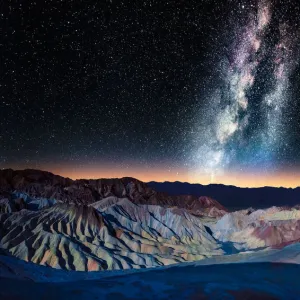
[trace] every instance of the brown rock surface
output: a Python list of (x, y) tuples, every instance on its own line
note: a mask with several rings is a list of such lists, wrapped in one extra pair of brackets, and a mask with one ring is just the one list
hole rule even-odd
[(8, 169), (6, 170), (0, 170), (0, 190), (7, 192), (17, 191), (28, 194), (31, 197), (39, 197), (60, 200), (66, 203), (85, 204), (90, 204), (111, 196), (121, 198), (125, 197), (137, 204), (147, 204), (172, 207), (175, 206), (189, 210), (192, 214), (201, 215), (205, 215), (213, 217), (219, 217), (224, 215), (228, 211), (222, 205), (215, 200), (207, 197), (199, 197), (189, 195), (171, 196), (164, 193), (157, 192), (142, 182), (136, 179), (129, 177), (110, 179), (85, 180), (87, 179), (73, 180), (56, 175), (49, 172), (28, 169), (24, 170), (15, 171)]

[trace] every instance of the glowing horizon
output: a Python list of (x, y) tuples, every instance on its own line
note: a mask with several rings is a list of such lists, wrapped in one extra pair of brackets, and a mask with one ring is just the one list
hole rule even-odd
[(177, 181), (186, 182), (193, 184), (203, 184), (201, 185), (218, 184), (231, 185), (239, 187), (265, 187), (263, 186), (277, 187), (294, 188), (300, 186), (300, 171), (296, 170), (283, 170), (271, 173), (263, 173), (240, 171), (233, 171), (217, 175), (213, 177), (209, 174), (198, 172), (193, 172), (184, 168), (168, 167), (167, 165), (153, 166), (133, 165), (125, 167), (121, 165), (99, 165), (73, 166), (62, 164), (50, 164), (45, 165), (23, 165), (7, 166), (4, 168), (11, 168), (15, 170), (26, 169), (38, 169), (51, 172), (57, 175), (70, 178), (74, 180), (79, 179), (90, 179), (113, 178), (132, 177), (145, 182), (155, 181), (160, 182), (168, 181), (171, 182)]

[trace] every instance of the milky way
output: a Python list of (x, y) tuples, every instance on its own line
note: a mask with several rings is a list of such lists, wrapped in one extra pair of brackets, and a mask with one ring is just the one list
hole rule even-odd
[[(285, 144), (287, 139), (284, 135), (285, 128), (282, 123), (282, 115), (284, 110), (289, 104), (288, 90), (289, 84), (289, 77), (293, 71), (298, 58), (295, 48), (297, 41), (293, 29), (284, 23), (275, 24), (278, 28), (278, 42), (270, 46), (270, 37), (266, 37), (272, 21), (272, 6), (270, 2), (260, 1), (254, 9), (249, 15), (249, 20), (244, 28), (235, 28), (236, 41), (232, 45), (230, 52), (222, 63), (222, 70), (223, 81), (215, 90), (213, 94), (207, 97), (207, 107), (201, 117), (201, 122), (197, 129), (199, 133), (197, 139), (200, 146), (193, 149), (193, 171), (207, 173), (213, 182), (216, 176), (224, 173), (228, 168), (241, 170), (245, 167), (259, 166), (259, 169), (267, 171), (276, 168), (275, 157), (280, 149), (281, 144)], [(261, 98), (259, 106), (252, 104), (253, 96), (251, 96), (252, 89), (261, 89), (257, 84), (259, 70), (267, 69), (268, 78), (265, 78), (270, 87), (268, 91), (260, 93)], [(266, 61), (271, 62), (269, 67), (264, 65)]]

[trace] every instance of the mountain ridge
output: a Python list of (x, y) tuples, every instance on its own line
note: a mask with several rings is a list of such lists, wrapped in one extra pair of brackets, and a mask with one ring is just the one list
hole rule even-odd
[(84, 179), (74, 180), (57, 175), (50, 172), (32, 169), (18, 170), (7, 169), (5, 170), (0, 170), (0, 198), (8, 198), (7, 193), (20, 192), (34, 198), (56, 199), (65, 203), (85, 204), (88, 205), (108, 197), (113, 196), (120, 198), (126, 197), (136, 204), (142, 204), (166, 206), (176, 206), (189, 210), (193, 210), (192, 214), (204, 214), (214, 216), (223, 216), (228, 210), (216, 200), (190, 195), (170, 195), (164, 192), (158, 192), (140, 180), (130, 177), (107, 179)]
[(300, 187), (295, 188), (273, 187), (247, 188), (218, 184), (212, 184), (208, 185), (184, 183), (179, 181), (175, 182), (159, 182), (151, 181), (146, 184), (159, 192), (165, 192), (170, 195), (187, 194), (197, 196), (205, 195), (216, 200), (229, 209), (236, 208), (244, 209), (249, 207), (262, 208), (266, 208), (272, 206), (294, 206), (300, 204)]
[(169, 180), (163, 181), (158, 181), (152, 180), (147, 182), (149, 184), (168, 184), (177, 183), (193, 185), (199, 185), (204, 187), (211, 186), (222, 186), (239, 188), (244, 189), (257, 189), (266, 188), (285, 189), (289, 189), (293, 190), (298, 189), (300, 188), (300, 185), (296, 187), (292, 187), (276, 186), (270, 186), (268, 185), (256, 187), (246, 187), (228, 184), (216, 183), (203, 184), (199, 183), (193, 183), (185, 181), (177, 181), (179, 180), (173, 181), (167, 181)]

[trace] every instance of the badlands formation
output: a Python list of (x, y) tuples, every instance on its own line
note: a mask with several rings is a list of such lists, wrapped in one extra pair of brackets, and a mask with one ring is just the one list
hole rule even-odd
[(137, 269), (161, 266), (213, 257), (252, 251), (260, 251), (272, 248), (280, 248), (299, 241), (300, 237), (300, 210), (296, 208), (273, 207), (262, 210), (247, 209), (233, 212), (229, 212), (217, 201), (205, 196), (199, 197), (184, 195), (171, 196), (154, 191), (144, 183), (132, 178), (89, 180), (72, 180), (45, 172), (34, 170), (15, 171), (11, 170), (0, 171), (1, 192), (0, 209), (0, 247), (7, 254), (23, 260), (58, 269), (85, 271)]
[[(132, 274), (137, 269), (144, 269), (169, 266), (165, 273), (176, 281), (185, 270), (200, 280), (197, 274), (203, 272), (204, 265), (223, 265), (215, 268), (215, 273), (207, 269), (204, 273), (211, 274), (213, 280), (227, 280), (228, 263), (240, 263), (235, 268), (246, 274), (244, 263), (253, 263), (253, 272), (260, 272), (269, 278), (276, 279), (270, 266), (261, 263), (289, 263), (293, 265), (282, 271), (288, 274), (299, 269), (293, 266), (300, 263), (300, 210), (298, 206), (290, 207), (274, 207), (256, 210), (252, 208), (234, 211), (229, 211), (221, 204), (207, 195), (199, 197), (187, 195), (171, 195), (153, 190), (148, 185), (133, 178), (88, 180), (73, 180), (37, 170), (27, 170), (21, 171), (1, 170), (0, 178), (0, 278), (7, 280), (7, 284), (0, 293), (10, 294), (11, 279), (42, 281), (61, 281), (93, 279), (103, 277), (118, 275)], [(233, 286), (239, 286), (241, 278), (232, 276)], [(184, 284), (190, 287), (191, 281), (186, 279)], [(189, 262), (194, 264), (197, 269), (191, 269)], [(203, 279), (202, 285), (211, 284)], [(99, 272), (74, 272), (76, 271), (101, 271)], [(84, 282), (83, 290), (88, 289)], [(267, 285), (262, 285), (262, 289), (266, 289)], [(29, 291), (24, 284), (24, 291)], [(28, 299), (33, 296), (29, 292)], [(160, 271), (155, 271), (159, 277)]]

